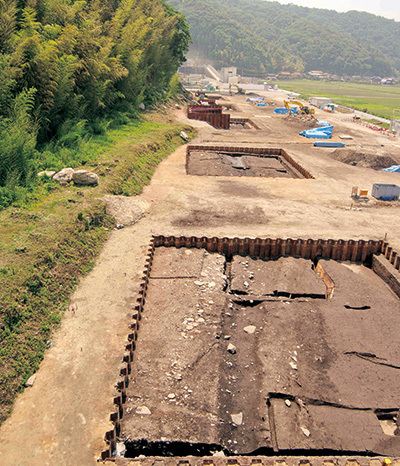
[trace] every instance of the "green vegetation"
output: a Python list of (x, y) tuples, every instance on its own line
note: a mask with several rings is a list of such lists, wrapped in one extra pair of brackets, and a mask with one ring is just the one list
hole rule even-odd
[(193, 40), (192, 52), (216, 62), (220, 66), (233, 65), (243, 69), (243, 73), (258, 75), (270, 72), (320, 70), (340, 75), (389, 76), (400, 70), (400, 50), (393, 45), (397, 43), (400, 35), (400, 23), (369, 14), (356, 12), (340, 13), (319, 9), (313, 9), (258, 0), (169, 0), (177, 9), (186, 15)]
[[(54, 328), (59, 322), (70, 295), (81, 276), (90, 270), (113, 222), (105, 213), (105, 204), (97, 200), (107, 193), (138, 194), (149, 181), (158, 163), (182, 142), (179, 136), (181, 127), (160, 121), (149, 113), (141, 118), (143, 108), (154, 107), (179, 93), (179, 84), (175, 73), (182, 62), (190, 40), (189, 30), (183, 16), (161, 0), (116, 0), (111, 2), (71, 0), (2, 0), (0, 4), (0, 300), (0, 422), (9, 414), (15, 396), (29, 376), (37, 370)], [(44, 169), (57, 170), (67, 167), (83, 167), (100, 175), (100, 185), (94, 188), (61, 187), (48, 176), (38, 177), (37, 173)]]
[[(164, 124), (165, 117), (153, 114), (145, 121), (137, 121), (112, 129), (81, 144), (79, 148), (60, 154), (75, 165), (85, 159), (85, 168), (98, 172), (101, 184), (95, 188), (87, 188), (59, 185), (47, 177), (29, 198), (0, 211), (0, 342), (0, 422), (6, 418), (11, 411), (13, 400), (31, 374), (37, 371), (45, 350), (51, 343), (51, 336), (68, 304), (69, 298), (80, 278), (91, 270), (96, 257), (108, 235), (108, 230), (114, 226), (113, 220), (107, 217), (104, 202), (97, 200), (105, 194), (112, 193), (131, 195), (138, 194), (149, 181), (159, 162), (182, 143), (179, 133), (183, 129), (191, 136), (191, 128)], [(60, 153), (53, 152), (55, 164)]]
[(378, 126), (385, 129), (389, 129), (390, 128), (390, 124), (381, 122), (380, 120), (372, 119), (368, 119), (364, 120), (361, 120), (372, 124)]
[(400, 118), (400, 86), (376, 86), (351, 83), (346, 83), (304, 80), (295, 80), (276, 83), (282, 88), (301, 94), (301, 98), (307, 99), (311, 96), (321, 96), (330, 97), (335, 103), (350, 107), (362, 111), (366, 111), (377, 116), (389, 119), (393, 118), (393, 112), (395, 112), (395, 117)]
[(176, 91), (176, 70), (183, 61), (190, 39), (189, 30), (182, 15), (174, 10), (162, 0), (117, 0), (113, 2), (56, 0), (35, 0), (31, 2), (10, 0), (0, 2), (0, 208), (18, 200), (22, 191), (31, 191), (36, 181), (35, 170), (51, 165), (56, 169), (64, 163), (81, 165), (86, 161), (78, 158), (74, 148), (94, 135), (104, 134), (107, 128), (127, 122), (137, 115), (141, 104), (148, 106), (167, 99)]

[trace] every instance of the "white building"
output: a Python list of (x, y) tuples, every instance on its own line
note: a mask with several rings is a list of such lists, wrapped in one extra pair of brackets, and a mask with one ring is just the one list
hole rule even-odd
[(332, 99), (324, 97), (310, 97), (308, 101), (310, 104), (319, 108), (320, 108), (332, 103)]
[(232, 78), (237, 76), (237, 67), (223, 67), (221, 71), (222, 77), (222, 79), (224, 83), (228, 83), (230, 82), (229, 78)]

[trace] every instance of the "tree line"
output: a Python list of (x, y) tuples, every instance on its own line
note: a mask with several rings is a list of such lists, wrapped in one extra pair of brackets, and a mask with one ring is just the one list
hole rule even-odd
[(215, 61), (219, 66), (235, 65), (250, 74), (275, 73), (281, 71), (299, 72), (317, 70), (339, 75), (386, 76), (397, 74), (400, 69), (400, 50), (395, 45), (400, 40), (400, 23), (373, 15), (359, 12), (338, 13), (333, 11), (295, 6), (260, 0), (170, 0), (171, 4), (185, 14), (189, 23), (193, 40), (193, 51), (202, 57)]
[(189, 28), (183, 16), (162, 0), (0, 0), (0, 199), (4, 186), (29, 184), (30, 170), (37, 146), (54, 139), (68, 143), (70, 134), (81, 130), (96, 132), (102, 119), (135, 114), (140, 104), (149, 105), (166, 97), (171, 80), (184, 59), (190, 40)]

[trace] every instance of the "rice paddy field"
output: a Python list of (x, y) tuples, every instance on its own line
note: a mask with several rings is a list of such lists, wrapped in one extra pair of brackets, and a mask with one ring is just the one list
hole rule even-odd
[(276, 83), (280, 88), (301, 94), (302, 98), (307, 99), (311, 96), (323, 96), (332, 98), (333, 102), (339, 104), (350, 107), (373, 114), (380, 117), (390, 119), (394, 117), (400, 119), (400, 86), (369, 85), (365, 84), (334, 82), (317, 81), (313, 80), (294, 80), (292, 81), (281, 81)]

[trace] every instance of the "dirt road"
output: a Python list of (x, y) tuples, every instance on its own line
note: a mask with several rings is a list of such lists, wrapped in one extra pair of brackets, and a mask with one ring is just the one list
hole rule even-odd
[[(297, 135), (303, 123), (284, 120), (285, 116), (274, 115), (272, 105), (265, 108), (255, 107), (245, 102), (244, 95), (228, 98), (235, 106), (234, 115), (251, 117), (260, 129), (215, 130), (203, 122), (193, 122), (200, 130), (196, 142), (257, 147), (278, 147), (283, 149), (313, 175), (315, 179), (190, 176), (185, 173), (186, 147), (181, 147), (160, 165), (151, 183), (139, 197), (127, 199), (109, 198), (110, 210), (119, 216), (118, 222), (128, 224), (137, 219), (135, 224), (112, 233), (93, 271), (83, 280), (71, 300), (74, 310), (66, 312), (60, 328), (52, 339), (54, 346), (47, 351), (34, 385), (19, 396), (11, 416), (0, 428), (0, 456), (2, 465), (92, 465), (105, 447), (104, 433), (112, 427), (108, 416), (113, 410), (112, 398), (117, 393), (114, 386), (131, 315), (138, 291), (148, 245), (152, 234), (211, 236), (371, 239), (382, 239), (387, 235), (388, 241), (400, 251), (400, 235), (397, 223), (399, 203), (380, 203), (371, 198), (368, 202), (354, 203), (350, 197), (351, 187), (356, 186), (370, 190), (374, 182), (400, 184), (400, 174), (391, 174), (344, 164), (330, 157), (332, 150), (312, 148), (312, 142)], [(400, 153), (399, 143), (345, 120), (344, 115), (329, 115), (329, 120), (336, 125), (336, 132), (351, 135), (350, 146), (387, 147), (390, 152)], [(266, 92), (266, 100), (281, 102), (281, 96)], [(187, 121), (181, 111), (176, 114), (177, 119)], [(327, 114), (317, 111), (318, 118), (327, 119)]]

